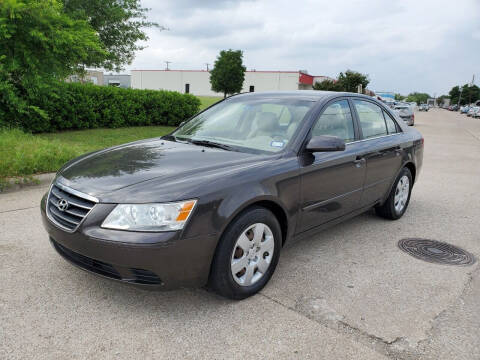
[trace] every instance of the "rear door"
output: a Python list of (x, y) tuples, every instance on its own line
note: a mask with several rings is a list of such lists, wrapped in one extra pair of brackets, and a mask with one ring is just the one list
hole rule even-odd
[(362, 136), (360, 153), (366, 162), (366, 174), (361, 204), (365, 206), (372, 204), (383, 198), (390, 186), (402, 164), (402, 158), (403, 150), (398, 139), (400, 128), (392, 118), (379, 106), (373, 102), (363, 99), (352, 99), (353, 106), (358, 122), (361, 135)]
[(358, 131), (352, 117), (350, 105), (347, 99), (342, 99), (329, 102), (312, 128), (310, 136), (327, 135), (340, 137), (347, 143), (345, 151), (308, 153), (300, 155), (300, 160), (302, 164), (301, 171), (302, 196), (301, 201), (302, 207), (301, 218), (298, 230), (300, 232), (308, 230), (352, 211), (360, 206), (362, 190), (365, 174), (365, 161), (357, 159), (356, 154), (360, 143), (355, 141), (358, 137)]

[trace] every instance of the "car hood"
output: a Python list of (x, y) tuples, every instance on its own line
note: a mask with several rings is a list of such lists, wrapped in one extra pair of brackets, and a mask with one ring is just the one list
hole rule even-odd
[(74, 160), (67, 164), (58, 174), (57, 180), (65, 185), (82, 192), (100, 198), (102, 194), (110, 193), (137, 184), (154, 179), (167, 182), (178, 181), (197, 173), (200, 179), (201, 172), (211, 173), (212, 170), (240, 166), (264, 160), (265, 156), (231, 151), (158, 139), (146, 141), (137, 142), (92, 153)]

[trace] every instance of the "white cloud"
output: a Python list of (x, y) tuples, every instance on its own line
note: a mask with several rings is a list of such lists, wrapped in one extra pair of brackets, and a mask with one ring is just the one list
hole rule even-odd
[(188, 0), (157, 1), (143, 0), (143, 5), (152, 9), (148, 17), (167, 27), (169, 31), (149, 30), (148, 48), (138, 53), (134, 62), (130, 68), (147, 69), (165, 68), (164, 60), (172, 61), (171, 68), (199, 69), (205, 67), (204, 63), (213, 63), (218, 52), (223, 49), (240, 49), (244, 51), (244, 62), (248, 68), (275, 70), (290, 70), (307, 69), (313, 74), (334, 76), (348, 68), (370, 74), (371, 88), (407, 93), (411, 91), (425, 91), (438, 94), (446, 92), (453, 85), (467, 81), (475, 71), (480, 79), (478, 64), (480, 53), (478, 42), (480, 31), (480, 3), (476, 0), (459, 0), (455, 2), (442, 2), (431, 0), (404, 0), (400, 1), (368, 0), (304, 1), (278, 0), (245, 1), (213, 0), (202, 1)]

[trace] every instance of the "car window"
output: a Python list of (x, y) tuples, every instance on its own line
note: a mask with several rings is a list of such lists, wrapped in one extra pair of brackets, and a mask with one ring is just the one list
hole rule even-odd
[(317, 121), (312, 131), (312, 136), (327, 135), (339, 137), (347, 142), (352, 142), (355, 138), (353, 124), (353, 120), (351, 114), (349, 105), (347, 100), (342, 100), (330, 104), (323, 112)]
[(364, 138), (370, 138), (385, 135), (387, 135), (387, 129), (385, 121), (382, 113), (382, 109), (378, 106), (370, 102), (361, 100), (353, 100), (360, 122), (360, 124)]
[(387, 127), (388, 133), (389, 134), (397, 133), (398, 132), (398, 128), (396, 122), (390, 117), (391, 116), (384, 111), (383, 112), (383, 113)]
[(281, 151), (285, 148), (309, 111), (315, 105), (314, 101), (301, 99), (253, 97), (234, 97), (221, 102), (215, 105), (194, 117), (170, 135), (174, 140), (193, 142), (202, 140), (227, 145), (235, 150), (258, 153), (273, 153)]

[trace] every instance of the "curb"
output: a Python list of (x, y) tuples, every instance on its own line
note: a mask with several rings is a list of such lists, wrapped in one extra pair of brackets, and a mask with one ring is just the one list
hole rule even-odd
[(2, 194), (15, 192), (27, 188), (39, 187), (43, 187), (50, 184), (55, 177), (56, 173), (44, 173), (46, 174), (31, 175), (33, 176), (17, 177), (7, 178), (6, 181), (7, 185), (5, 189), (0, 187), (0, 195)]

